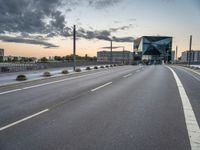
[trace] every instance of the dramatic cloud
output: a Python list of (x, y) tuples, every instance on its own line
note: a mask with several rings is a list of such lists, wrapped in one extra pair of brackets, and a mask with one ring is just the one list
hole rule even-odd
[(18, 43), (30, 44), (39, 45), (45, 46), (45, 48), (54, 48), (58, 47), (58, 46), (44, 41), (31, 39), (27, 39), (19, 37), (4, 36), (1, 36), (0, 34), (0, 40), (5, 42)]
[(134, 38), (132, 37), (117, 37), (113, 36), (112, 39), (113, 41), (118, 42), (126, 42), (130, 43), (134, 41)]
[[(63, 12), (72, 12), (72, 7), (80, 5), (80, 3), (85, 2), (90, 6), (99, 9), (108, 8), (106, 7), (112, 6), (120, 2), (120, 0), (86, 0), (88, 1), (80, 0), (0, 0), (0, 36), (1, 40), (5, 42), (26, 43), (30, 44), (43, 45), (48, 48), (53, 47), (57, 47), (56, 45), (52, 44), (46, 42), (47, 39), (57, 36), (69, 37), (72, 36), (72, 28), (67, 26), (67, 22)], [(131, 27), (131, 25), (127, 25), (129, 26), (125, 26), (117, 28), (112, 28), (108, 30), (104, 30), (100, 31), (92, 29), (90, 30), (79, 29), (78, 33), (78, 37), (87, 39), (91, 40), (93, 39), (104, 40), (108, 41), (112, 39), (115, 41), (122, 41), (126, 42), (131, 40), (129, 37), (122, 38), (112, 37), (111, 33), (116, 32), (120, 30), (125, 30)], [(18, 35), (21, 34), (21, 36), (17, 36), (15, 37), (6, 35)]]
[[(119, 42), (133, 42), (134, 38), (132, 37), (118, 37), (112, 36), (113, 29), (107, 30), (99, 30), (101, 31), (97, 30), (93, 31), (85, 30), (82, 28), (77, 31), (78, 33), (78, 35), (76, 36), (83, 38), (91, 40), (94, 39), (109, 41), (114, 40), (112, 41)], [(120, 29), (121, 31), (121, 29), (125, 29), (127, 27), (119, 27), (121, 28), (117, 28), (113, 31), (115, 32)]]
[(89, 5), (90, 5), (98, 9), (106, 8), (111, 6), (115, 5), (121, 1), (119, 0), (89, 0)]
[[(116, 46), (114, 47), (112, 45), (112, 50), (113, 49), (123, 48), (120, 46)], [(111, 46), (109, 47), (101, 47), (101, 49), (110, 49), (111, 47)]]
[(134, 26), (131, 24), (127, 25), (129, 26), (124, 26), (116, 28), (110, 28), (109, 30), (112, 32), (116, 32), (120, 30), (126, 30), (132, 28)]
[(0, 33), (9, 32), (20, 32), (35, 33), (46, 34), (50, 32), (54, 32), (59, 33), (64, 31), (65, 29), (65, 22), (66, 24), (65, 18), (61, 11), (58, 10), (59, 6), (63, 3), (61, 0), (36, 0), (38, 1), (32, 0), (0, 0)]

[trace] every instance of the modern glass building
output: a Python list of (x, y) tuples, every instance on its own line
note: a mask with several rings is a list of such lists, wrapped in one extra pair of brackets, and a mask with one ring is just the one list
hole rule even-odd
[(134, 50), (136, 54), (136, 56), (138, 56), (142, 59), (140, 60), (145, 60), (152, 63), (160, 63), (164, 62), (167, 63), (171, 62), (172, 48), (172, 37), (162, 36), (144, 36), (139, 38), (135, 40), (134, 41)]

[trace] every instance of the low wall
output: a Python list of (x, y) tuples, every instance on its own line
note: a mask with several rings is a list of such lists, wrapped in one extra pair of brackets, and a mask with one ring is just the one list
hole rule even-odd
[[(41, 69), (58, 68), (69, 67), (73, 67), (73, 62), (48, 62), (44, 63), (18, 63), (20, 64), (14, 63), (0, 63), (0, 73), (14, 72), (25, 71), (39, 70)], [(96, 65), (107, 64), (109, 63), (100, 62), (102, 63), (95, 61), (86, 61), (80, 60), (82, 61), (77, 60), (76, 65), (79, 66), (85, 66)]]

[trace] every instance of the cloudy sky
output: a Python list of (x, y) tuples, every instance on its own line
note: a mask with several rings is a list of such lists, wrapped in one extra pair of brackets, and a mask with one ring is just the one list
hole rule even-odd
[(83, 55), (87, 54), (91, 56), (95, 56), (100, 47), (109, 46), (110, 42), (109, 42), (112, 38), (114, 46), (125, 46), (127, 50), (132, 50), (133, 39), (145, 35), (158, 35), (173, 36), (173, 49), (177, 44), (179, 48), (179, 53), (189, 48), (189, 36), (193, 34), (193, 49), (200, 49), (200, 0), (0, 0), (0, 48), (4, 48), (6, 51), (6, 55), (25, 56), (32, 56), (36, 57), (60, 55), (63, 56), (72, 53), (72, 25), (77, 25), (78, 42), (77, 43), (77, 52), (79, 55)]

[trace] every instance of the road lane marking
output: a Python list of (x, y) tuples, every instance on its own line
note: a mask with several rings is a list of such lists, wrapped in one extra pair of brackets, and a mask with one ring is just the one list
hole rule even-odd
[(191, 147), (192, 150), (200, 150), (200, 129), (197, 121), (192, 107), (190, 101), (182, 84), (178, 76), (174, 70), (172, 68), (168, 67), (171, 71), (172, 72), (174, 77), (176, 81), (176, 82), (179, 92), (182, 102), (184, 112), (185, 120), (187, 128), (189, 138)]
[(50, 110), (48, 109), (44, 109), (46, 110), (41, 111), (30, 116), (26, 117), (22, 119), (12, 123), (0, 128), (0, 131), (2, 131), (6, 129), (21, 123), (32, 118), (33, 118), (46, 112)]
[(113, 83), (111, 82), (109, 82), (105, 84), (91, 90), (91, 92), (97, 91), (98, 90), (111, 84)]
[(126, 78), (132, 75), (132, 73), (131, 73), (129, 74), (128, 74), (122, 77)]
[(0, 95), (7, 94), (19, 91), (23, 90), (21, 89), (13, 89), (15, 90), (4, 91), (6, 92), (1, 92)]
[(136, 73), (140, 72), (140, 70), (136, 70)]

